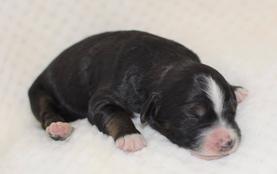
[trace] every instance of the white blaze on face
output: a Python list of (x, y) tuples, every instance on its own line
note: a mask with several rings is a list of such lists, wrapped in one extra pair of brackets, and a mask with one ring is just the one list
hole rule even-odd
[[(206, 88), (202, 90), (207, 94), (207, 95), (213, 104), (213, 108), (218, 119), (218, 121), (214, 123), (215, 124), (211, 127), (205, 130), (201, 135), (202, 138), (203, 136), (201, 148), (196, 152), (193, 153), (200, 155), (201, 158), (211, 159), (215, 159), (234, 152), (237, 148), (239, 143), (239, 139), (237, 134), (233, 127), (227, 123), (229, 122), (227, 121), (222, 117), (223, 111), (224, 101), (225, 97), (224, 96), (224, 92), (219, 85), (213, 78), (209, 76), (210, 77), (206, 77)], [(219, 150), (222, 146), (221, 143), (223, 142), (227, 142), (230, 140), (236, 141), (232, 148), (228, 151), (222, 152)]]
[(214, 110), (216, 113), (218, 118), (221, 123), (225, 123), (224, 122), (222, 118), (222, 114), (224, 102), (224, 94), (220, 87), (219, 86), (216, 82), (212, 77), (207, 77), (207, 89), (205, 89), (205, 91), (208, 96), (213, 103)]

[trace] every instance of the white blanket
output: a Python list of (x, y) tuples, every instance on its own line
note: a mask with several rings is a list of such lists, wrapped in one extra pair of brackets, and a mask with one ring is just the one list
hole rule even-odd
[[(227, 174), (231, 173), (242, 174), (254, 173), (277, 174), (277, 60), (277, 0), (193, 0), (155, 0), (117, 0), (47, 0), (43, 1), (35, 0), (0, 0), (0, 148), (0, 174), (59, 174), (63, 173), (70, 174), (146, 173), (156, 174), (175, 173)], [(128, 154), (116, 149), (111, 138), (101, 133), (85, 119), (71, 123), (75, 128), (73, 135), (64, 142), (54, 141), (47, 136), (31, 113), (27, 93), (28, 88), (41, 71), (65, 48), (87, 36), (106, 31), (128, 29), (143, 30), (175, 40), (187, 46), (193, 50), (201, 57), (202, 61), (218, 69), (232, 84), (245, 86), (250, 92), (249, 98), (238, 107), (237, 120), (242, 132), (242, 140), (239, 150), (235, 153), (223, 159), (212, 161), (204, 161), (191, 156), (187, 150), (177, 147), (148, 126), (142, 127), (136, 118), (136, 125), (145, 137), (148, 143), (146, 148), (139, 152)]]

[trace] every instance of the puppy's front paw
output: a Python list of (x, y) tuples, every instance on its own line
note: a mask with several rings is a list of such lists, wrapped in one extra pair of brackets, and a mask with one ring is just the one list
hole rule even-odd
[(49, 136), (55, 140), (63, 140), (67, 138), (69, 136), (70, 136), (73, 130), (73, 128), (69, 123), (63, 122), (54, 122), (50, 124), (46, 129), (46, 131), (49, 135)]
[(115, 143), (118, 148), (124, 151), (129, 152), (134, 152), (140, 150), (146, 146), (146, 142), (144, 138), (141, 134), (128, 134), (130, 135), (126, 135), (117, 139)]

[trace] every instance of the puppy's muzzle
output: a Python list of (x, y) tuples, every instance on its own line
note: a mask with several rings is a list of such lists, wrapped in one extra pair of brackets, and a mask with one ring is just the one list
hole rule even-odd
[(239, 143), (239, 139), (238, 136), (234, 130), (230, 128), (218, 127), (212, 129), (205, 134), (207, 135), (204, 135), (200, 146), (197, 150), (193, 151), (192, 150), (192, 154), (202, 159), (210, 160), (217, 159), (221, 158), (230, 154), (236, 151), (237, 148)]

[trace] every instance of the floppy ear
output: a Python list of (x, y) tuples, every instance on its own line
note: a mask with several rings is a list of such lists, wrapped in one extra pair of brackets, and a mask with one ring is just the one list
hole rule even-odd
[(242, 87), (238, 86), (232, 86), (232, 88), (234, 91), (236, 97), (237, 103), (240, 103), (245, 100), (245, 99), (248, 95), (248, 90)]
[(150, 96), (143, 105), (142, 108), (140, 115), (140, 116), (141, 123), (144, 123), (151, 118), (155, 117), (157, 115), (159, 108), (158, 104), (157, 103), (160, 98), (159, 94), (157, 93), (152, 93)]

